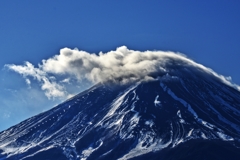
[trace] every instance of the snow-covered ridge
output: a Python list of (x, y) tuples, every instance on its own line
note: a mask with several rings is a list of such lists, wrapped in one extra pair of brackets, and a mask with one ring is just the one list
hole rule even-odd
[[(185, 101), (182, 99), (178, 97), (165, 85), (161, 82), (160, 85), (163, 89), (166, 92), (175, 100), (180, 102), (183, 106), (187, 108), (188, 112), (191, 113), (195, 120), (199, 123), (205, 127), (209, 128), (211, 130), (216, 129), (214, 130), (218, 130), (216, 132), (219, 137), (217, 137), (223, 140), (231, 140), (229, 141), (235, 140), (230, 136), (226, 135), (222, 130), (218, 128), (214, 125), (208, 122), (207, 122), (200, 118), (199, 117), (195, 111), (193, 109), (190, 104), (189, 104)], [(182, 118), (181, 115), (180, 111), (178, 111), (177, 114), (179, 117), (180, 118)], [(187, 137), (189, 137), (190, 136), (192, 131), (189, 131), (189, 133)], [(220, 113), (217, 115), (221, 116)]]

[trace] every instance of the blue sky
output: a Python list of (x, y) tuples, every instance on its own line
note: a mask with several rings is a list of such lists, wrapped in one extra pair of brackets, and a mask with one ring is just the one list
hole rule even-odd
[[(55, 55), (59, 54), (60, 49), (67, 47), (72, 49), (77, 48), (92, 53), (107, 52), (121, 46), (125, 45), (130, 49), (143, 51), (146, 50), (158, 50), (180, 52), (185, 54), (190, 58), (204, 65), (225, 76), (231, 76), (234, 83), (240, 84), (239, 66), (240, 54), (240, 1), (235, 0), (227, 1), (223, 0), (219, 1), (192, 1), (188, 0), (178, 1), (173, 0), (165, 1), (154, 0), (152, 1), (131, 1), (127, 0), (117, 1), (103, 0), (105, 1), (60, 1), (9, 1), (5, 0), (0, 2), (0, 69), (0, 130), (5, 129), (25, 119), (50, 108), (65, 99), (54, 98), (48, 99), (35, 80), (30, 78), (31, 84), (27, 84), (25, 79), (20, 75), (8, 69), (5, 65), (10, 64), (22, 65), (25, 61), (29, 61), (36, 67), (43, 59), (47, 59)], [(76, 87), (69, 85), (70, 91), (75, 94), (90, 86), (84, 81)]]

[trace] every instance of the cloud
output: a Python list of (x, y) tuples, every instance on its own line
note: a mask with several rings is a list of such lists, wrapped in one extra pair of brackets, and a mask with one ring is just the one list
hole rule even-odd
[(184, 56), (170, 52), (154, 51), (149, 51), (143, 52), (130, 50), (123, 46), (114, 51), (111, 51), (107, 53), (100, 52), (98, 55), (89, 53), (84, 51), (73, 50), (66, 48), (60, 50), (60, 55), (57, 55), (52, 58), (42, 61), (40, 68), (45, 72), (53, 74), (65, 74), (70, 75), (76, 77), (80, 81), (83, 79), (87, 79), (92, 82), (95, 83), (107, 81), (107, 80), (118, 81), (122, 83), (125, 83), (129, 81), (142, 79), (147, 78), (151, 78), (151, 74), (157, 73), (163, 71), (164, 71), (163, 65), (167, 59), (176, 57), (181, 58)]
[(31, 81), (29, 79), (25, 79), (26, 82), (29, 86), (31, 83)]
[(4, 65), (7, 67), (11, 70), (12, 70), (20, 74), (26, 79), (26, 83), (30, 85), (31, 82), (30, 81), (27, 77), (32, 77), (38, 81), (41, 85), (41, 89), (45, 91), (45, 95), (50, 99), (51, 98), (61, 97), (68, 96), (68, 93), (65, 92), (65, 88), (56, 82), (52, 76), (50, 76), (43, 70), (39, 67), (40, 68), (36, 68), (29, 62), (25, 62), (25, 64), (23, 65), (13, 65), (15, 64), (8, 65)]
[[(231, 79), (218, 74), (212, 70), (191, 60), (184, 55), (179, 53), (160, 51), (143, 51), (145, 52), (130, 50), (125, 46), (117, 48), (115, 51), (110, 51), (106, 53), (93, 54), (75, 49), (64, 48), (60, 50), (60, 54), (46, 60), (42, 60), (42, 63), (35, 67), (29, 62), (27, 62), (23, 65), (5, 65), (10, 69), (20, 74), (25, 78), (32, 77), (41, 83), (41, 87), (45, 92), (46, 96), (50, 98), (72, 96), (66, 90), (65, 85), (69, 85), (71, 80), (75, 78), (79, 83), (84, 80), (90, 81), (93, 84), (100, 82), (112, 81), (119, 83), (126, 83), (139, 80), (153, 79), (160, 75), (168, 72), (172, 69), (170, 65), (179, 66), (177, 65), (186, 66), (193, 66), (215, 76), (228, 85), (232, 86), (240, 90), (239, 86), (230, 82)], [(58, 78), (62, 76), (62, 80)]]
[(28, 88), (31, 88), (31, 81), (27, 78), (25, 79), (27, 86), (28, 84)]
[(70, 84), (70, 78), (65, 78), (67, 79), (64, 79), (60, 82)]

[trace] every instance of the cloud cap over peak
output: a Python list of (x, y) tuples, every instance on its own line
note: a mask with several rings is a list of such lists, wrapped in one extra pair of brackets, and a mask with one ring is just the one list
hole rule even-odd
[(100, 52), (98, 55), (89, 53), (84, 51), (73, 50), (66, 48), (60, 50), (60, 54), (55, 56), (52, 58), (43, 61), (41, 67), (43, 71), (55, 74), (67, 74), (76, 76), (80, 80), (86, 78), (94, 83), (107, 81), (108, 80), (115, 80), (122, 79), (122, 81), (126, 82), (130, 79), (140, 79), (148, 76), (154, 73), (162, 72), (164, 69), (162, 68), (168, 60), (173, 58), (178, 59), (187, 59), (183, 56), (172, 52), (154, 51), (148, 51), (142, 52), (138, 51), (130, 50), (125, 46), (123, 46), (116, 49), (116, 51), (112, 51), (105, 53)]
[[(31, 63), (27, 62), (23, 65), (5, 65), (10, 69), (22, 75), (26, 78), (30, 76), (34, 78), (41, 83), (41, 87), (49, 98), (68, 96), (70, 96), (64, 85), (71, 83), (71, 79), (75, 79), (79, 84), (84, 80), (90, 81), (93, 84), (100, 82), (111, 81), (121, 83), (126, 83), (145, 79), (146, 80), (152, 79), (159, 75), (164, 74), (169, 72), (169, 66), (173, 65), (176, 66), (180, 65), (183, 66), (192, 66), (211, 74), (223, 81), (223, 82), (240, 90), (240, 87), (231, 83), (228, 78), (218, 74), (206, 67), (193, 61), (182, 54), (178, 53), (162, 51), (146, 51), (142, 52), (128, 49), (126, 46), (121, 46), (114, 51), (110, 51), (106, 53), (92, 54), (85, 51), (80, 51), (77, 49), (64, 48), (60, 50), (60, 54), (52, 57), (46, 60), (42, 60), (42, 64), (39, 64), (38, 67), (34, 67)], [(69, 83), (64, 83), (67, 79)], [(60, 80), (58, 77), (64, 78)]]

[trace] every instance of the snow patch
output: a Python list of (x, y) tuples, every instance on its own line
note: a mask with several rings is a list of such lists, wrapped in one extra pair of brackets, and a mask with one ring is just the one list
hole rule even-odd
[(188, 132), (187, 137), (190, 137), (191, 136), (194, 129), (192, 129)]
[(151, 120), (149, 120), (145, 122), (145, 125), (149, 125), (152, 129), (152, 127), (154, 124), (155, 123)]
[(159, 96), (158, 94), (155, 98), (154, 103), (155, 107), (160, 106), (161, 106), (161, 101), (158, 100)]
[[(95, 148), (94, 149), (91, 145), (88, 149), (82, 151), (82, 155), (80, 156), (81, 158), (81, 160), (85, 160), (96, 150), (101, 146), (102, 146), (103, 142), (102, 140), (99, 140), (100, 144)], [(96, 143), (98, 143), (97, 141)]]
[(235, 140), (231, 137), (225, 134), (220, 132), (215, 132), (218, 134), (219, 138), (220, 138), (225, 141), (232, 141)]

